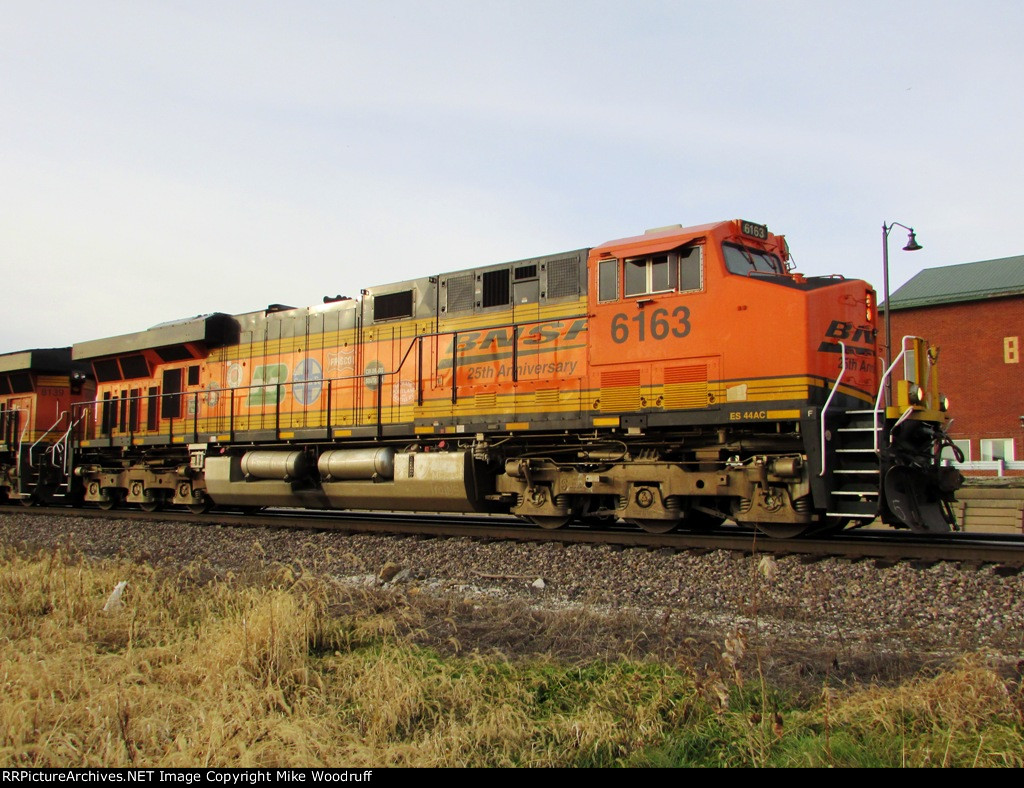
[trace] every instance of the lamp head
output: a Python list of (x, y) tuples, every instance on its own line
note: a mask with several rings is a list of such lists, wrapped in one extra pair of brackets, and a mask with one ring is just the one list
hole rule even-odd
[(916, 234), (912, 228), (909, 233), (908, 242), (903, 248), (903, 251), (916, 251), (924, 248), (916, 241)]

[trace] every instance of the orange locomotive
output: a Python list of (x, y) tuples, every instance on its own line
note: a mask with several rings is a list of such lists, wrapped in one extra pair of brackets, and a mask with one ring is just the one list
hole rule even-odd
[(0, 500), (10, 499), (29, 504), (41, 499), (67, 495), (71, 491), (69, 458), (67, 448), (73, 425), (71, 413), (74, 404), (92, 401), (95, 390), (86, 365), (72, 363), (70, 348), (31, 350), (0, 355)]
[(200, 511), (213, 505), (512, 513), (547, 527), (622, 517), (649, 531), (713, 527), (729, 517), (780, 537), (863, 524), (876, 519), (920, 531), (948, 531), (959, 474), (938, 464), (948, 415), (937, 388), (937, 355), (924, 340), (907, 337), (897, 361), (903, 375), (890, 382), (878, 355), (874, 290), (861, 280), (801, 276), (790, 269), (786, 240), (751, 222), (730, 221), (687, 228), (667, 228), (586, 249), (434, 276), (364, 290), (359, 299), (326, 299), (323, 305), (300, 309), (277, 305), (244, 316), (208, 315), (125, 336), (75, 344), (74, 358), (91, 361), (97, 382), (96, 401), (84, 407), (71, 446), (75, 480), (86, 500), (108, 508), (126, 501), (150, 508), (179, 503)]

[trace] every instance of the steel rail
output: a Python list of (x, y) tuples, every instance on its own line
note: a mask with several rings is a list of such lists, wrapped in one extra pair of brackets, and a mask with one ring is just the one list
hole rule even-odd
[(994, 564), (1013, 569), (1024, 569), (1024, 536), (993, 533), (955, 533), (939, 536), (921, 536), (899, 532), (857, 529), (823, 538), (807, 537), (788, 539), (773, 539), (754, 530), (728, 525), (712, 531), (651, 534), (620, 525), (594, 528), (583, 524), (549, 531), (507, 516), (467, 515), (441, 515), (429, 513), (326, 512), (273, 509), (250, 514), (225, 510), (201, 515), (171, 510), (149, 513), (134, 509), (99, 510), (95, 508), (40, 507), (0, 507), (0, 519), (9, 514), (58, 517), (79, 517), (186, 523), (194, 525), (332, 531), (345, 534), (366, 533), (418, 536), (427, 538), (448, 537), (604, 545), (678, 551), (722, 549), (750, 554), (793, 555), (812, 560), (835, 558), (850, 560), (873, 559), (880, 562), (953, 562), (969, 564)]

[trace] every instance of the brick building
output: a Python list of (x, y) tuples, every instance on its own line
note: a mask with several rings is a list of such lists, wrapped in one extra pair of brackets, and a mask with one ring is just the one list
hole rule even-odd
[(968, 464), (1002, 462), (1002, 466), (991, 468), (1003, 473), (1011, 463), (1010, 473), (1020, 473), (1024, 459), (1024, 364), (1021, 360), (1024, 338), (1024, 256), (1006, 258), (923, 270), (890, 295), (894, 355), (899, 352), (901, 337), (910, 334), (921, 336), (940, 348), (940, 389), (951, 401), (952, 424), (950, 434), (965, 455)]

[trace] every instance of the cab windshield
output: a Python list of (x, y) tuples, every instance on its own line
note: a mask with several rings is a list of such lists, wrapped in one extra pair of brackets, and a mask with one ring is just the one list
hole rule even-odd
[(785, 270), (779, 258), (775, 255), (762, 251), (723, 243), (723, 248), (727, 269), (733, 274), (747, 275), (752, 272), (772, 274), (784, 274)]

